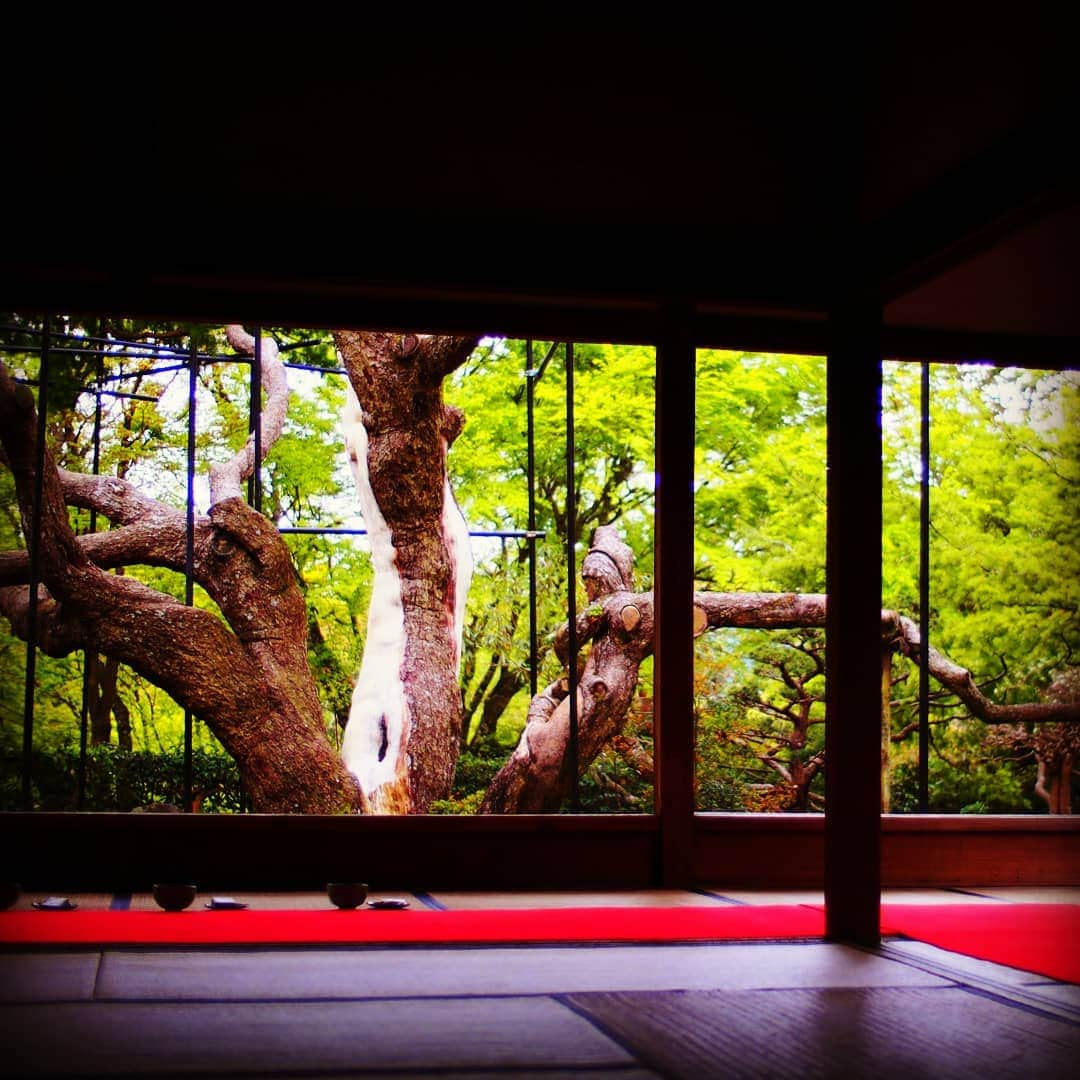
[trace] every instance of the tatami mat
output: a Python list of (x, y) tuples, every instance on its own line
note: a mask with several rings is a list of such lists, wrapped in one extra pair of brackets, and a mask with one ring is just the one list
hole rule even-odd
[(692, 993), (573, 995), (568, 1003), (630, 1049), (645, 1064), (666, 1076), (698, 1080), (709, 1077), (814, 1076), (873, 1077), (928, 1076), (969, 1080), (973, 1077), (1073, 1077), (1080, 1050), (1080, 1028), (1067, 1022), (1021, 1011), (1001, 1002), (956, 987), (925, 988), (800, 989), (783, 992), (729, 990)]
[(824, 893), (819, 890), (751, 890), (731, 889), (720, 886), (703, 886), (702, 890), (721, 902), (759, 906), (780, 905), (824, 905)]
[(5, 1046), (5, 1061), (23, 1076), (63, 1074), (74, 1066), (83, 1073), (114, 1076), (149, 1076), (204, 1071), (267, 1076), (282, 1073), (297, 1075), (334, 1071), (354, 1073), (378, 1068), (407, 1072), (437, 1063), (444, 1068), (532, 1068), (558, 1066), (586, 1069), (637, 1064), (633, 1056), (573, 1010), (550, 998), (450, 999), (446, 1000), (289, 1003), (173, 1004), (167, 1008), (145, 1004), (28, 1006), (0, 1011), (0, 1045)]
[(996, 900), (1019, 903), (1080, 904), (1080, 887), (1052, 886), (991, 887), (972, 887), (963, 891), (970, 900), (973, 895), (991, 898)]
[[(1020, 895), (1012, 895), (1024, 890), (997, 890), (998, 895), (990, 895), (994, 890), (979, 890), (963, 891), (948, 889), (923, 888), (883, 889), (882, 902), (888, 904), (922, 904), (929, 905), (987, 903), (1003, 900), (1024, 902)], [(705, 890), (711, 894), (727, 902), (760, 906), (770, 905), (801, 904), (819, 906), (824, 905), (824, 892), (820, 890), (740, 890), (713, 886)], [(1079, 898), (1057, 902), (1080, 902)]]
[[(819, 890), (745, 890), (703, 885), (700, 889), (678, 890), (506, 891), (502, 892), (434, 890), (429, 893), (373, 888), (368, 899), (375, 899), (406, 898), (412, 911), (435, 907), (453, 910), (604, 907), (707, 907), (725, 905), (824, 905), (824, 893)], [(940, 905), (1011, 902), (1020, 903), (1080, 903), (1080, 888), (1054, 887), (973, 887), (966, 889), (884, 889), (881, 900), (887, 904), (929, 904)], [(134, 911), (157, 910), (150, 891), (131, 894), (52, 892), (38, 890), (22, 894), (14, 909), (27, 911), (33, 903), (52, 895), (67, 896), (83, 910), (126, 909)], [(324, 890), (282, 892), (229, 891), (225, 894), (259, 910), (322, 910), (332, 907)], [(201, 889), (193, 906), (198, 908), (223, 891)]]
[(463, 892), (435, 890), (429, 895), (441, 906), (451, 910), (486, 909), (609, 907), (709, 907), (724, 903), (715, 897), (687, 890), (555, 891)]
[(968, 975), (980, 978), (990, 978), (1003, 985), (1021, 986), (1041, 982), (1046, 978), (1032, 972), (1009, 967), (944, 949), (921, 941), (896, 938), (887, 941), (890, 954), (909, 959), (913, 963), (927, 961), (932, 965), (944, 964), (959, 975)]
[(1080, 988), (908, 942), (890, 941), (879, 951), (809, 941), (682, 945), (424, 947), (137, 948), (0, 952), (0, 1044), (6, 1049), (0, 1072), (12, 1075), (328, 1076), (476, 1078), (583, 1077), (635, 1080), (740, 1076), (947, 1077), (1072, 1077), (1080, 1047)]
[(93, 998), (101, 957), (97, 951), (69, 952), (32, 952), (0, 954), (0, 1002), (75, 1001)]
[(786, 987), (943, 985), (938, 976), (855, 949), (817, 942), (796, 944), (573, 947), (453, 949), (322, 949), (261, 951), (217, 950), (182, 951), (118, 950), (105, 952), (95, 990), (99, 1000), (244, 1000), (421, 997), (548, 994), (622, 989), (649, 990)]

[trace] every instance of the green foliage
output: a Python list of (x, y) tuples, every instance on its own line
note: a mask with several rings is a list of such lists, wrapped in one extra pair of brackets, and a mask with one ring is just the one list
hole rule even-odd
[[(644, 537), (651, 535), (651, 506), (654, 414), (654, 364), (652, 348), (577, 344), (574, 349), (575, 473), (577, 500), (573, 517), (577, 540), (587, 541), (593, 527), (618, 520)], [(524, 528), (528, 519), (527, 468), (527, 360), (524, 341), (486, 340), (466, 365), (453, 375), (446, 389), (447, 400), (463, 409), (469, 421), (450, 453), (456, 493), (470, 523), (476, 528)], [(567, 534), (565, 391), (565, 347), (560, 345), (534, 384), (535, 461), (537, 498), (537, 527), (564, 541)], [(551, 343), (534, 342), (533, 362), (537, 371)]]
[[(817, 592), (825, 590), (825, 364), (823, 358), (699, 350), (697, 356), (695, 487), (695, 575), (702, 589)], [(781, 809), (790, 794), (764, 759), (770, 756), (785, 766), (820, 749), (822, 727), (810, 727), (810, 744), (795, 748), (787, 744), (793, 727), (776, 714), (795, 693), (779, 676), (777, 666), (787, 638), (779, 634), (725, 631), (707, 634), (696, 642), (695, 688), (696, 744), (696, 806), (711, 811)], [(821, 791), (820, 778), (811, 790)]]
[[(458, 500), (472, 529), (525, 529), (529, 523), (527, 433), (528, 371), (534, 370), (536, 528), (546, 534), (536, 542), (537, 619), (540, 630), (538, 685), (559, 677), (560, 667), (550, 648), (550, 634), (565, 620), (567, 571), (566, 538), (572, 520), (578, 567), (595, 526), (616, 522), (634, 550), (637, 586), (647, 589), (651, 583), (654, 402), (654, 361), (652, 348), (599, 345), (574, 346), (576, 502), (569, 516), (566, 497), (565, 346), (534, 342), (531, 369), (525, 341), (485, 340), (468, 363), (452, 377), (446, 389), (447, 400), (464, 410), (468, 422), (450, 452), (449, 464)], [(477, 563), (470, 594), (463, 663), (463, 687), (466, 704), (478, 701), (472, 729), (477, 732), (483, 697), (495, 686), (485, 682), (493, 662), (508, 665), (519, 675), (521, 688), (499, 717), (495, 738), (505, 753), (518, 739), (527, 710), (529, 550), (526, 541), (473, 542)], [(580, 611), (586, 607), (579, 580), (575, 580)]]
[(450, 799), (438, 800), (431, 805), (431, 812), (437, 814), (474, 814), (478, 811), (488, 784), (506, 761), (506, 750), (496, 745), (485, 753), (467, 749), (462, 752), (457, 763), (454, 782)]
[[(1080, 380), (1076, 374), (933, 366), (931, 639), (1003, 702), (1036, 700), (1080, 647)], [(507, 340), (487, 338), (446, 386), (446, 399), (464, 410), (468, 422), (448, 455), (456, 495), (472, 529), (526, 529), (528, 522), (526, 407), (531, 369), (535, 404), (536, 564), (541, 687), (561, 674), (549, 640), (566, 615), (566, 538), (573, 529), (578, 567), (595, 525), (616, 523), (635, 554), (637, 588), (651, 587), (653, 550), (655, 363), (651, 347), (575, 345), (575, 504), (566, 505), (565, 346)], [(699, 589), (823, 591), (825, 523), (825, 363), (821, 358), (701, 349), (697, 356), (694, 551)], [(60, 464), (89, 472), (97, 397), (87, 392), (100, 372), (128, 378), (103, 384), (155, 400), (102, 396), (100, 472), (127, 478), (153, 496), (178, 507), (185, 501), (187, 372), (151, 372), (155, 344), (182, 358), (192, 332), (201, 351), (229, 353), (221, 329), (147, 321), (70, 317), (54, 326), (79, 335), (51, 367), (49, 441)], [(786, 764), (804, 762), (820, 749), (824, 729), (815, 723), (797, 746), (781, 713), (797, 696), (776, 665), (795, 640), (791, 636), (719, 632), (698, 639), (695, 678), (698, 806), (703, 809), (760, 809), (779, 804), (765, 753)], [(475, 813), (486, 785), (520, 735), (528, 706), (529, 544), (521, 539), (474, 541), (476, 565), (467, 613), (461, 687), (473, 719), (452, 794), (438, 812)], [(291, 371), (292, 398), (286, 428), (263, 468), (264, 511), (282, 526), (362, 526), (338, 430), (345, 381), (336, 374)], [(294, 534), (287, 540), (308, 607), (309, 653), (331, 733), (344, 722), (363, 645), (372, 572), (364, 540)], [(883, 593), (885, 605), (918, 615), (918, 366), (887, 363), (884, 376)], [(173, 798), (183, 712), (161, 692), (122, 668), (118, 691), (131, 713), (134, 754), (97, 746), (90, 753), (94, 805), (124, 807)], [(1015, 762), (984, 744), (985, 729), (940, 695), (934, 702), (933, 809), (1038, 810), (1031, 758)], [(70, 807), (82, 692), (82, 657), (39, 658), (35, 691), (35, 776), (42, 805)], [(248, 434), (249, 367), (220, 361), (200, 368), (197, 401), (199, 473), (239, 448)], [(605, 748), (581, 784), (586, 809), (645, 811), (653, 798), (642, 762), (651, 752), (651, 709), (632, 715), (626, 744)], [(24, 644), (0, 632), (0, 785), (12, 800), (21, 742)], [(264, 331), (283, 345), (307, 342), (287, 357), (324, 369), (335, 365), (334, 345), (326, 334), (278, 328)], [(893, 731), (905, 731), (914, 719), (916, 674), (899, 658), (894, 669)], [(9, 472), (0, 470), (0, 550), (25, 546)], [(914, 741), (893, 744), (893, 806), (912, 808)], [(132, 568), (139, 579), (180, 599), (183, 577), (164, 569)], [(203, 726), (195, 725), (196, 743), (209, 779), (224, 758)], [(520, 687), (496, 708), (495, 726), (482, 730), (480, 719), (501, 678)], [(7, 359), (27, 379), (37, 376), (38, 356), (30, 349)], [(141, 359), (96, 340), (111, 337), (142, 344)], [(644, 666), (638, 691), (651, 696), (651, 666)], [(78, 531), (91, 527), (87, 512), (72, 512)], [(239, 794), (220, 797), (222, 809), (239, 809)], [(196, 604), (214, 611), (210, 598), (196, 589)], [(206, 484), (200, 479), (195, 498), (205, 510)], [(803, 689), (820, 698), (820, 678)], [(579, 612), (587, 605), (577, 580)]]
[[(931, 639), (935, 646), (972, 672), (990, 698), (1001, 703), (1036, 701), (1080, 648), (1080, 378), (1077, 374), (943, 365), (931, 367)], [(885, 366), (885, 518), (883, 575), (886, 603), (915, 616), (918, 610), (918, 369), (914, 364)], [(989, 811), (1043, 811), (1046, 806), (1033, 796), (1033, 767), (996, 759), (981, 722), (952, 718), (965, 716), (950, 697), (935, 694), (932, 703), (931, 808), (957, 810), (984, 807)], [(896, 660), (893, 677), (901, 679), (893, 712), (894, 732), (909, 728), (916, 716), (917, 674), (906, 661)], [(904, 746), (895, 751), (894, 809), (910, 809)]]
[[(969, 732), (935, 736), (935, 751), (930, 757), (929, 776), (930, 812), (957, 811), (964, 813), (1007, 813), (1044, 811), (1045, 807), (1034, 795), (1035, 770), (1033, 764), (1021, 765), (997, 758), (986, 750), (980, 725), (968, 724)], [(917, 766), (911, 753), (895, 764), (892, 774), (892, 808), (894, 812), (918, 811), (918, 783)]]
[[(1035, 701), (1080, 647), (1080, 381), (1076, 374), (935, 365), (932, 369), (931, 632), (934, 645), (972, 671), (994, 701)], [(695, 547), (699, 582), (706, 588), (820, 591), (824, 589), (825, 481), (824, 363), (817, 359), (699, 353)], [(779, 735), (774, 717), (763, 716), (756, 702), (784, 692), (782, 683), (762, 681), (763, 646), (749, 648), (742, 663), (717, 655), (714, 644), (698, 641), (699, 807), (721, 809), (733, 803), (728, 785), (713, 786), (726, 769), (758, 785), (768, 780), (750, 743)], [(919, 425), (919, 366), (889, 363), (885, 368), (883, 400), (883, 604), (918, 617)], [(956, 704), (938, 693), (934, 701), (933, 804), (936, 809), (985, 808), (1020, 811), (1040, 809), (1020, 764), (995, 760), (985, 745), (985, 725), (965, 719), (963, 739), (947, 719), (957, 713)], [(895, 660), (894, 733), (909, 729), (914, 716), (916, 677), (905, 660)], [(914, 745), (911, 737), (895, 746), (894, 808), (910, 809), (908, 761)]]
[[(124, 752), (113, 746), (97, 746), (88, 748), (85, 779), (85, 810), (112, 812), (125, 812), (155, 806), (183, 806), (184, 758), (182, 750)], [(42, 810), (69, 811), (78, 809), (79, 750), (58, 747), (50, 751), (34, 750), (31, 767), (34, 808)], [(192, 757), (194, 794), (202, 812), (235, 813), (243, 810), (244, 798), (238, 771), (232, 759), (220, 751), (194, 750)], [(21, 810), (21, 758), (7, 751), (0, 755), (0, 810)]]
[[(615, 747), (605, 747), (591, 764), (581, 778), (579, 789), (580, 811), (590, 813), (617, 812), (652, 813), (654, 806), (652, 780), (645, 779)], [(648, 742), (651, 749), (651, 737)]]
[(697, 357), (695, 495), (696, 575), (702, 586), (719, 590), (820, 591), (824, 588), (825, 430), (825, 367), (822, 358), (699, 350)]

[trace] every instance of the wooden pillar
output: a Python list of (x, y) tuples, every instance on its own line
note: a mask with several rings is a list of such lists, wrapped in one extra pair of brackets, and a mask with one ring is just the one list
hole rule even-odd
[(688, 310), (668, 313), (658, 344), (656, 360), (656, 483), (655, 506), (656, 528), (654, 582), (656, 636), (654, 670), (655, 732), (655, 802), (660, 821), (660, 860), (656, 883), (671, 887), (692, 884), (693, 869), (694, 759), (692, 602), (693, 584), (693, 494), (695, 361)]
[(880, 303), (852, 290), (831, 311), (828, 366), (827, 603), (827, 674), (825, 874), (826, 932), (829, 939), (873, 945), (880, 941), (881, 554)]

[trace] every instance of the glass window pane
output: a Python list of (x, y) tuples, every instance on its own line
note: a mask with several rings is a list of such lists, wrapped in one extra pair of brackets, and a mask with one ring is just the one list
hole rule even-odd
[[(1076, 660), (1080, 646), (1080, 534), (1078, 414), (1079, 374), (934, 363), (930, 371), (930, 643), (934, 649), (971, 676), (977, 697), (965, 702), (932, 674), (929, 690), (929, 810), (976, 813), (1069, 812), (1078, 794), (1070, 765), (1077, 746), (1073, 725), (1027, 723), (1022, 705), (1077, 699)], [(883, 593), (886, 606), (918, 619), (919, 365), (885, 364), (883, 423), (885, 431)], [(895, 811), (918, 810), (918, 669), (897, 650), (891, 671), (890, 808)], [(977, 716), (988, 707), (1021, 706), (1008, 722), (987, 724)]]
[[(466, 343), (460, 358), (418, 381), (389, 415), (377, 418), (379, 395), (349, 405), (344, 340), (322, 331), (278, 327), (261, 330), (263, 364), (276, 371), (272, 353), (284, 359), (291, 397), (279, 434), (272, 434), (273, 393), (251, 396), (254, 343), (218, 328), (73, 315), (54, 320), (48, 422), (50, 449), (84, 491), (71, 496), (71, 525), (86, 550), (125, 547), (101, 565), (125, 584), (102, 586), (102, 596), (139, 584), (138, 611), (120, 647), (95, 637), (92, 618), (69, 622), (79, 641), (36, 652), (31, 803), (35, 808), (105, 810), (166, 809), (187, 804), (185, 705), (191, 717), (190, 792), (196, 811), (348, 810), (356, 793), (346, 766), (364, 781), (365, 808), (380, 812), (566, 809), (574, 803), (564, 744), (554, 765), (516, 754), (532, 706), (548, 735), (569, 710), (564, 642), (570, 582), (579, 618), (578, 801), (582, 810), (649, 812), (652, 807), (651, 603), (655, 357), (652, 348), (482, 339)], [(3, 807), (22, 805), (24, 644), (6, 623), (1, 640)], [(260, 511), (282, 534), (264, 536), (251, 482), (230, 511), (221, 471), (248, 442), (255, 408), (265, 410), (264, 437), (272, 447), (257, 477)], [(391, 369), (375, 379), (427, 363), (449, 338), (373, 333), (364, 337)], [(12, 315), (2, 343), (6, 365), (26, 381), (37, 377), (41, 321)], [(196, 353), (193, 497), (195, 574), (188, 616), (185, 555), (191, 349)], [(433, 525), (400, 510), (433, 502), (416, 466), (439, 465), (447, 445), (449, 495)], [(11, 472), (2, 472), (4, 550), (26, 547)], [(419, 625), (433, 612), (463, 625), (432, 652)], [(449, 708), (432, 708), (430, 665), (452, 665)], [(514, 780), (501, 806), (485, 804), (489, 786), (509, 770)], [(417, 804), (397, 796), (436, 771), (442, 778)], [(406, 721), (425, 735), (422, 751), (401, 736)], [(573, 430), (568, 429), (568, 364), (573, 361)], [(344, 410), (355, 453), (351, 465), (341, 426)], [(159, 617), (171, 632), (153, 638)], [(612, 594), (619, 626), (608, 623)]]
[[(825, 581), (825, 362), (817, 357), (700, 350), (697, 354), (695, 497), (695, 569), (699, 623), (695, 654), (696, 808), (702, 811), (812, 811), (822, 809), (824, 788), (824, 636), (822, 595)], [(777, 602), (788, 606), (794, 626), (769, 630)]]

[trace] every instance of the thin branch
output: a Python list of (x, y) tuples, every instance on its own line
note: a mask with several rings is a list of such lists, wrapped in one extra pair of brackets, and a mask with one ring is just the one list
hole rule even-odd
[[(957, 697), (973, 715), (987, 723), (1050, 722), (1080, 722), (1080, 703), (1030, 703), (1010, 705), (1000, 705), (989, 700), (977, 686), (971, 673), (930, 647), (928, 653), (930, 671), (937, 681)], [(921, 637), (918, 625), (910, 619), (896, 614), (896, 623), (901, 632), (900, 647), (903, 654), (916, 661), (920, 654)]]
[[(261, 384), (266, 393), (266, 401), (259, 413), (261, 464), (281, 434), (286, 416), (289, 393), (284, 368), (277, 345), (272, 336), (262, 339), (260, 353)], [(211, 504), (215, 505), (230, 498), (241, 499), (242, 485), (255, 471), (254, 431), (242, 447), (229, 461), (212, 467), (210, 471)], [(227, 339), (236, 350), (254, 356), (256, 339), (236, 324), (226, 327)]]
[(759, 759), (766, 765), (775, 771), (787, 784), (794, 784), (790, 772), (783, 763), (770, 756), (766, 756)]

